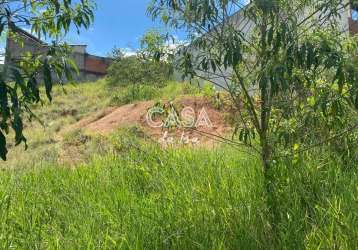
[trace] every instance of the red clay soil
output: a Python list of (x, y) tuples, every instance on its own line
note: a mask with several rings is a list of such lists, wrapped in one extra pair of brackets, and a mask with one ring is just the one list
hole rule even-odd
[(91, 131), (102, 134), (106, 134), (112, 132), (120, 127), (124, 127), (134, 125), (140, 125), (140, 122), (143, 116), (145, 116), (148, 109), (153, 106), (153, 102), (148, 101), (146, 102), (139, 102), (134, 104), (130, 104), (116, 108), (110, 113), (102, 118), (87, 125), (85, 128)]
[(208, 142), (216, 142), (221, 137), (225, 136), (232, 129), (225, 121), (225, 112), (215, 109), (208, 98), (198, 97), (185, 97), (174, 102), (179, 111), (185, 107), (191, 107), (195, 112), (197, 118), (204, 107), (212, 125), (211, 127), (201, 126), (190, 129), (181, 129), (179, 128), (168, 131), (161, 128), (154, 128), (148, 125), (146, 118), (148, 110), (155, 105), (153, 101), (138, 102), (134, 104), (127, 105), (112, 109), (104, 116), (99, 119), (92, 117), (87, 118), (78, 122), (74, 127), (83, 129), (100, 134), (108, 134), (121, 127), (138, 126), (142, 127), (145, 133), (154, 139), (159, 141), (163, 144), (175, 144), (179, 143), (184, 144), (208, 144)]

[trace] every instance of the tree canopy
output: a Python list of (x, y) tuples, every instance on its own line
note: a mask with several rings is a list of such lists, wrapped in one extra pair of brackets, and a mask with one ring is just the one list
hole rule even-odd
[[(358, 126), (348, 119), (347, 112), (356, 112), (358, 105), (358, 37), (349, 37), (347, 30), (347, 15), (350, 5), (355, 5), (357, 1), (325, 0), (314, 1), (310, 0), (252, 0), (248, 5), (244, 5), (244, 1), (234, 0), (197, 0), (193, 1), (153, 0), (148, 10), (153, 18), (158, 18), (167, 25), (173, 28), (187, 30), (190, 46), (183, 46), (177, 56), (177, 66), (185, 76), (212, 82), (229, 93), (236, 107), (238, 120), (236, 132), (243, 144), (252, 148), (261, 154), (266, 173), (271, 164), (283, 154), (296, 157), (297, 153), (325, 141), (311, 140), (317, 135), (312, 127), (319, 122), (330, 128), (321, 134), (328, 141), (342, 134), (346, 135)], [(254, 143), (258, 137), (259, 145)]]
[(252, 151), (256, 151), (262, 160), (263, 184), (266, 190), (267, 206), (270, 212), (270, 227), (275, 235), (278, 231), (276, 226), (280, 218), (278, 206), (280, 192), (275, 167), (279, 166), (278, 161), (289, 160), (296, 166), (304, 153), (314, 148), (325, 146), (338, 153), (342, 158), (358, 154), (358, 115), (358, 37), (350, 37), (348, 30), (348, 10), (358, 1), (326, 0), (251, 0), (247, 6), (241, 0), (195, 0), (191, 1), (173, 0), (153, 0), (148, 10), (152, 17), (161, 19), (166, 25), (176, 29), (187, 30), (189, 45), (182, 46), (175, 60), (177, 69), (186, 77), (208, 81), (227, 91), (235, 108), (232, 112), (235, 116), (236, 126), (233, 136), (240, 140), (242, 147), (249, 147)]
[[(51, 100), (51, 93), (53, 85), (57, 80), (60, 84), (64, 78), (72, 79), (72, 74), (76, 72), (77, 68), (73, 61), (69, 58), (70, 48), (65, 44), (58, 43), (58, 38), (62, 35), (68, 33), (71, 27), (75, 27), (79, 33), (81, 27), (88, 28), (94, 19), (93, 10), (95, 6), (92, 0), (82, 0), (78, 1), (70, 0), (0, 0), (0, 36), (7, 30), (10, 36), (16, 37), (16, 33), (12, 32), (14, 27), (25, 27), (30, 28), (32, 32), (43, 38), (54, 41), (49, 45), (44, 45), (44, 53), (35, 54), (27, 53), (17, 58), (11, 58), (10, 51), (4, 52), (8, 62), (0, 74), (0, 157), (5, 160), (7, 153), (7, 135), (12, 128), (15, 133), (15, 145), (26, 143), (26, 139), (23, 133), (23, 119), (25, 114), (30, 119), (36, 117), (31, 111), (30, 104), (37, 103), (42, 100), (40, 88), (42, 84), (45, 86), (47, 98)], [(21, 45), (21, 37), (16, 38)]]

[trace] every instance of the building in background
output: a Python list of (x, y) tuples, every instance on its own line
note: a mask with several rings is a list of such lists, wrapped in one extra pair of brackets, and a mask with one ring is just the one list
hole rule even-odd
[[(87, 45), (70, 45), (72, 48), (72, 52), (71, 56), (74, 60), (77, 66), (79, 71), (79, 75), (74, 75), (74, 80), (80, 82), (89, 81), (93, 81), (97, 80), (106, 76), (108, 67), (112, 62), (111, 58), (97, 56), (89, 54), (86, 51)], [(11, 32), (16, 34), (16, 36), (8, 36), (6, 44), (6, 51), (8, 51), (11, 56), (11, 59), (5, 57), (5, 64), (12, 60), (21, 57), (24, 53), (29, 52), (33, 55), (38, 55), (46, 52), (48, 48), (48, 44), (26, 31), (16, 26), (11, 26)]]

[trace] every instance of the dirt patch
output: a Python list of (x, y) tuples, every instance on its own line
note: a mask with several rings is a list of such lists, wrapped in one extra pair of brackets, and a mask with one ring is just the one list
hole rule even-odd
[(93, 114), (83, 119), (82, 119), (73, 125), (70, 126), (62, 130), (59, 135), (61, 137), (70, 131), (81, 128), (85, 128), (91, 124), (105, 117), (115, 111), (117, 109), (114, 107), (109, 107), (105, 109), (97, 112), (96, 112)]
[(133, 104), (126, 105), (115, 109), (110, 113), (102, 118), (86, 125), (85, 128), (91, 131), (102, 134), (107, 134), (121, 127), (136, 125), (141, 125), (142, 117), (146, 115), (148, 109), (154, 105), (154, 103), (150, 101), (146, 102), (140, 102)]
[(147, 120), (142, 118), (141, 123), (147, 133), (161, 143), (167, 145), (175, 145), (179, 144), (192, 145), (203, 145), (210, 146), (217, 143), (222, 140), (222, 138), (228, 135), (232, 128), (226, 121), (226, 111), (223, 109), (220, 110), (215, 108), (212, 103), (208, 98), (200, 97), (185, 97), (174, 102), (174, 105), (179, 114), (181, 112), (186, 108), (191, 108), (189, 109), (195, 113), (191, 114), (195, 117), (195, 126), (188, 128), (183, 127), (179, 128), (166, 129), (160, 128), (154, 128), (147, 125)]
[[(75, 124), (72, 128), (81, 128), (88, 131), (105, 135), (110, 133), (121, 127), (136, 126), (143, 128), (144, 132), (155, 140), (167, 145), (174, 144), (207, 144), (211, 142), (216, 142), (226, 135), (232, 128), (225, 120), (225, 111), (216, 109), (208, 98), (200, 97), (185, 97), (175, 101), (173, 105), (176, 109), (179, 116), (185, 107), (189, 112), (194, 121), (195, 125), (193, 128), (176, 127), (169, 129), (164, 129), (160, 127), (154, 127), (148, 124), (147, 117), (148, 111), (156, 104), (152, 101), (140, 102), (133, 104), (125, 105), (120, 107), (107, 110), (106, 115), (99, 119), (95, 119), (91, 117), (84, 119)], [(161, 117), (158, 122), (162, 121)], [(167, 103), (165, 101), (161, 103)]]

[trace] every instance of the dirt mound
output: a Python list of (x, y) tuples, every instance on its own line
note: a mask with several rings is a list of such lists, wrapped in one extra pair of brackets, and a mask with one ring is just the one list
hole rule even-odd
[[(179, 116), (182, 114), (187, 115), (192, 118), (193, 126), (189, 128), (187, 127), (176, 127), (169, 129), (165, 129), (154, 125), (148, 121), (148, 111), (156, 104), (152, 101), (138, 102), (133, 104), (125, 105), (117, 108), (107, 109), (103, 117), (96, 115), (82, 120), (73, 126), (73, 128), (81, 128), (93, 132), (101, 134), (107, 134), (112, 132), (121, 127), (135, 126), (139, 126), (143, 129), (145, 133), (154, 139), (159, 141), (163, 144), (200, 144), (217, 141), (232, 129), (225, 121), (225, 111), (214, 108), (210, 100), (203, 97), (184, 97), (174, 102), (173, 105)], [(162, 121), (163, 117), (159, 118), (158, 117), (152, 120), (158, 125)]]
[(133, 125), (139, 125), (142, 119), (142, 117), (146, 115), (148, 109), (154, 105), (154, 103), (149, 101), (147, 102), (140, 102), (133, 104), (126, 105), (115, 109), (110, 113), (102, 118), (86, 125), (85, 128), (92, 131), (103, 134), (109, 133), (121, 127)]

